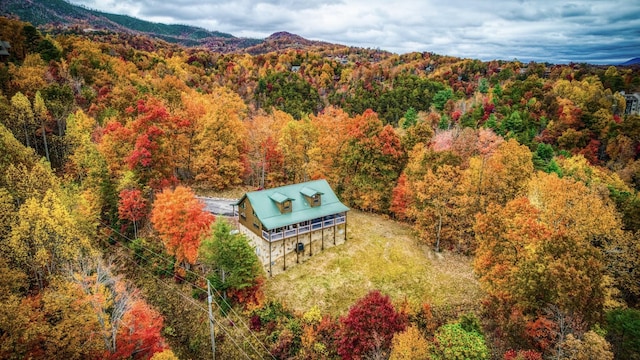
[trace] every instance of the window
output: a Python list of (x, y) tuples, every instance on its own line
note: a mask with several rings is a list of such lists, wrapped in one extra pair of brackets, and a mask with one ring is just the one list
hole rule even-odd
[(320, 194), (315, 194), (313, 198), (313, 205), (319, 205), (320, 203)]

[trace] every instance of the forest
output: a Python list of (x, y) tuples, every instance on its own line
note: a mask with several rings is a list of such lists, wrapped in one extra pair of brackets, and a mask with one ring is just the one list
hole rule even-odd
[[(640, 66), (563, 65), (465, 59), (425, 52), (399, 55), (377, 50), (326, 44), (254, 55), (240, 52), (224, 54), (132, 34), (74, 31), (47, 33), (19, 20), (0, 17), (0, 39), (10, 43), (10, 55), (0, 59), (0, 359), (203, 359), (212, 357), (206, 285), (213, 287), (216, 359), (640, 359), (640, 114), (626, 114), (625, 93), (640, 92)], [(245, 237), (234, 233), (232, 222), (208, 213), (196, 196), (266, 188), (323, 178), (353, 211), (377, 215), (410, 225), (416, 241), (438, 253), (462, 255), (471, 263), (483, 297), (472, 310), (404, 302), (374, 289), (339, 315), (324, 313), (314, 305), (302, 314), (265, 295), (267, 276)]]

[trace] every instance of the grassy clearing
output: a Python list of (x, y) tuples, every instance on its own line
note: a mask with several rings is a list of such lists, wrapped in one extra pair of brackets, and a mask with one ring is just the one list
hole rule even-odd
[(267, 297), (278, 299), (294, 310), (302, 313), (317, 304), (322, 311), (337, 315), (344, 314), (353, 303), (371, 290), (378, 289), (391, 297), (394, 302), (402, 302), (405, 298), (412, 304), (428, 302), (435, 306), (466, 306), (477, 304), (481, 296), (477, 282), (472, 274), (471, 259), (447, 253), (437, 254), (417, 244), (409, 226), (380, 216), (350, 210), (348, 221), (348, 240), (345, 244), (327, 249), (304, 262), (292, 267), (268, 280), (266, 286)]

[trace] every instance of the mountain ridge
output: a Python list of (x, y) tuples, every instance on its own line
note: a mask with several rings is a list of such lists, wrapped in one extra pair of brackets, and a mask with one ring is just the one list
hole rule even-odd
[(168, 42), (190, 47), (197, 46), (203, 46), (213, 51), (225, 53), (236, 52), (245, 52), (255, 55), (276, 51), (314, 47), (348, 47), (343, 45), (305, 39), (301, 36), (284, 31), (276, 32), (264, 39), (241, 38), (230, 34), (206, 29), (189, 25), (156, 23), (125, 15), (107, 13), (72, 4), (65, 0), (3, 0), (0, 4), (0, 15), (17, 17), (37, 27), (55, 30), (64, 30), (74, 26), (86, 31), (106, 31), (148, 35)]
[(627, 66), (636, 65), (640, 64), (640, 57), (635, 57), (625, 62), (620, 64), (620, 66)]

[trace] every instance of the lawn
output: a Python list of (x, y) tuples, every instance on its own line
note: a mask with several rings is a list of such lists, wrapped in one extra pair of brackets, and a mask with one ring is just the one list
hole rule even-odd
[(377, 289), (391, 297), (394, 302), (399, 303), (405, 299), (414, 304), (427, 302), (435, 306), (468, 307), (478, 303), (482, 294), (473, 275), (470, 258), (448, 253), (435, 253), (418, 244), (408, 225), (376, 215), (354, 211), (349, 211), (347, 243), (324, 250), (303, 263), (293, 266), (269, 279), (266, 284), (266, 297), (278, 299), (295, 311), (304, 312), (316, 304), (322, 311), (337, 315), (344, 314), (353, 303), (371, 290)]

